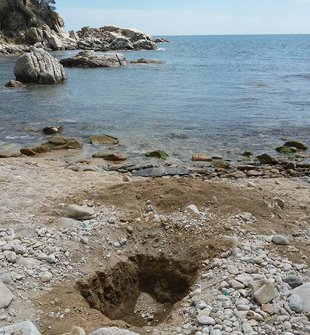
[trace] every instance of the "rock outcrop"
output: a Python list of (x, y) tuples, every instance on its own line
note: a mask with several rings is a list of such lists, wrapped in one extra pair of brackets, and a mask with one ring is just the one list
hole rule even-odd
[(83, 51), (72, 57), (63, 59), (59, 62), (65, 67), (80, 67), (84, 68), (105, 67), (117, 67), (122, 66), (127, 64), (125, 57), (121, 54), (115, 53), (107, 53), (103, 55), (98, 55), (91, 51)]
[(25, 83), (54, 84), (66, 80), (66, 75), (62, 65), (53, 57), (46, 51), (42, 49), (33, 48), (31, 52), (25, 54), (18, 58), (14, 69), (14, 73), (18, 81)]
[(79, 41), (77, 43), (79, 48), (84, 49), (91, 49), (104, 51), (115, 50), (156, 50), (157, 46), (150, 35), (148, 35), (138, 30), (132, 29), (126, 29), (115, 26), (105, 26), (100, 28), (96, 28), (84, 27), (79, 31), (77, 33), (79, 37)]

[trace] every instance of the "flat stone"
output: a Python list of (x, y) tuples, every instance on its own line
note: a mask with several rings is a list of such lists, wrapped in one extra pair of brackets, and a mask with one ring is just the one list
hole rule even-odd
[(65, 210), (65, 216), (71, 218), (79, 220), (87, 220), (92, 219), (96, 217), (96, 215), (95, 211), (91, 208), (84, 206), (80, 206), (73, 204), (69, 205), (68, 205)]
[(239, 270), (236, 266), (232, 265), (228, 265), (227, 268), (227, 269), (230, 274), (237, 275), (241, 272)]
[(14, 297), (14, 296), (12, 293), (2, 281), (0, 281), (0, 309), (8, 307), (12, 301)]
[(192, 157), (192, 161), (212, 161), (212, 157), (209, 156), (205, 154), (193, 154)]
[(23, 322), (17, 323), (15, 324), (0, 328), (0, 334), (5, 335), (14, 335), (18, 334), (23, 335), (41, 335), (41, 334), (36, 327), (31, 321), (25, 321)]
[(91, 156), (94, 158), (101, 158), (105, 160), (118, 162), (120, 161), (124, 161), (128, 159), (129, 158), (125, 155), (120, 153), (98, 153)]
[(303, 312), (306, 313), (310, 312), (310, 282), (308, 282), (292, 290), (292, 294), (295, 294), (301, 297), (303, 304)]
[(72, 229), (77, 228), (81, 226), (81, 222), (77, 220), (70, 218), (62, 217), (58, 219), (57, 220), (54, 224), (58, 229)]
[(90, 136), (90, 140), (91, 144), (95, 145), (100, 144), (118, 144), (119, 142), (119, 140), (115, 137), (108, 135), (105, 134), (101, 135), (96, 135)]
[(140, 334), (132, 331), (127, 330), (123, 329), (122, 329), (115, 327), (104, 327), (106, 328), (101, 328), (97, 330), (90, 334), (91, 335), (138, 335)]
[(18, 265), (28, 268), (36, 267), (40, 265), (42, 263), (38, 260), (33, 258), (21, 257), (20, 257), (17, 262)]
[(6, 158), (13, 157), (17, 157), (21, 155), (20, 151), (21, 147), (19, 144), (12, 143), (8, 144), (0, 145), (0, 158)]
[(273, 243), (277, 245), (288, 245), (289, 243), (288, 239), (284, 236), (280, 235), (273, 235), (272, 240)]
[(211, 317), (207, 316), (204, 312), (205, 311), (201, 311), (198, 315), (197, 317), (197, 321), (202, 325), (213, 325), (211, 326), (215, 325), (215, 320)]
[(304, 305), (303, 307), (303, 302), (302, 298), (298, 295), (296, 294), (292, 294), (290, 297), (289, 303), (289, 307), (294, 311), (297, 313), (301, 313), (303, 311)]
[(260, 305), (265, 304), (271, 301), (279, 295), (276, 289), (272, 283), (271, 282), (267, 282), (262, 286), (258, 289), (259, 290), (254, 291), (254, 297), (255, 299)]

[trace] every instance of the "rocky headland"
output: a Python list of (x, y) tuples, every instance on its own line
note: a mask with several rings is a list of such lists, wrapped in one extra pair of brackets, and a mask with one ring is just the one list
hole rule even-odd
[(154, 50), (158, 48), (155, 42), (160, 43), (167, 42), (167, 40), (162, 38), (154, 40), (151, 36), (134, 29), (126, 29), (114, 26), (106, 26), (99, 28), (95, 28), (85, 27), (77, 32), (74, 31), (66, 32), (64, 28), (64, 21), (49, 3), (36, 0), (2, 0), (0, 4), (0, 55), (20, 54), (29, 50), (31, 46), (48, 50), (72, 50), (77, 49), (101, 51), (120, 50)]

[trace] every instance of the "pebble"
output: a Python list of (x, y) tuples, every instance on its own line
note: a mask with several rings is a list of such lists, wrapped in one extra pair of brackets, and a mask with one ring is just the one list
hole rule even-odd
[(41, 281), (44, 283), (50, 282), (53, 277), (52, 273), (48, 272), (43, 272), (45, 273), (41, 273), (39, 276)]
[(273, 235), (272, 238), (272, 242), (277, 245), (289, 245), (289, 241), (288, 240), (285, 236), (279, 235)]

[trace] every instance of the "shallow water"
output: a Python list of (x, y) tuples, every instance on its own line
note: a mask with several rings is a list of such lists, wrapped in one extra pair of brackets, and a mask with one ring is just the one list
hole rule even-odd
[[(209, 36), (169, 37), (172, 43), (160, 45), (162, 49), (155, 51), (125, 52), (127, 59), (145, 58), (162, 60), (165, 64), (153, 65), (135, 65), (114, 69), (66, 69), (69, 80), (63, 84), (51, 86), (28, 86), (26, 90), (9, 90), (2, 86), (12, 77), (16, 57), (0, 58), (0, 142), (41, 143), (44, 139), (41, 134), (28, 132), (29, 128), (40, 129), (46, 126), (62, 124), (65, 128), (64, 135), (71, 135), (87, 142), (90, 134), (107, 133), (118, 137), (123, 147), (118, 149), (134, 156), (152, 149), (164, 149), (173, 157), (189, 161), (193, 152), (202, 152), (234, 159), (245, 150), (250, 150), (257, 154), (264, 152), (275, 153), (274, 148), (282, 143), (285, 137), (309, 143), (310, 125), (310, 35), (281, 35), (277, 36)], [(62, 58), (77, 52), (56, 52), (55, 57)]]

